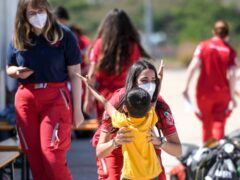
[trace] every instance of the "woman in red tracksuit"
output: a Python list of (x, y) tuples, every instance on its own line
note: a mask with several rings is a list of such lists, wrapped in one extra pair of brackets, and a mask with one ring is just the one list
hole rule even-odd
[[(88, 75), (93, 84), (101, 95), (102, 95), (107, 99), (111, 98), (114, 91), (124, 86), (127, 74), (130, 66), (137, 61), (141, 56), (148, 57), (148, 56), (143, 49), (140, 44), (140, 37), (137, 31), (133, 25), (130, 19), (124, 10), (118, 9), (112, 9), (106, 16), (103, 20), (99, 28), (96, 39), (94, 43), (90, 49), (90, 66), (89, 70)], [(85, 114), (90, 114), (94, 105), (94, 100), (87, 89), (83, 107)], [(96, 102), (97, 118), (101, 121), (104, 109), (100, 102)], [(98, 170), (99, 172), (103, 168), (100, 162), (101, 160), (97, 158)]]
[[(161, 165), (161, 150), (162, 150), (173, 156), (181, 156), (181, 145), (175, 125), (173, 117), (171, 111), (169, 107), (162, 97), (158, 95), (159, 90), (158, 89), (160, 81), (158, 78), (157, 72), (154, 66), (147, 60), (142, 59), (137, 62), (133, 65), (129, 71), (126, 83), (124, 88), (121, 88), (114, 92), (111, 99), (110, 98), (110, 103), (116, 107), (117, 109), (122, 110), (122, 107), (126, 92), (127, 91), (137, 86), (144, 89), (149, 93), (152, 98), (152, 102), (157, 102), (155, 110), (159, 118), (159, 120), (156, 126), (159, 131), (164, 136), (161, 138), (157, 137), (153, 130), (152, 130), (150, 134), (149, 141), (155, 145), (156, 152), (158, 155)], [(121, 174), (121, 170), (123, 166), (123, 157), (122, 153), (121, 144), (131, 143), (131, 139), (128, 138), (129, 134), (125, 132), (128, 131), (127, 127), (122, 128), (118, 129), (114, 129), (112, 126), (111, 118), (104, 112), (102, 123), (100, 127), (94, 136), (92, 144), (96, 147), (96, 155), (101, 159), (98, 162), (98, 179), (103, 180), (120, 180)], [(166, 180), (165, 172), (162, 166), (163, 171), (158, 178), (160, 180)]]
[(189, 100), (188, 90), (190, 82), (192, 78), (195, 71), (200, 67), (200, 73), (197, 84), (196, 91), (196, 99), (198, 108), (197, 117), (201, 120), (202, 124), (202, 130), (203, 134), (202, 137), (203, 143), (210, 139), (214, 138), (218, 140), (224, 136), (224, 131), (226, 120), (229, 115), (231, 111), (229, 105), (231, 101), (234, 108), (236, 106), (236, 102), (234, 98), (235, 74), (237, 63), (236, 53), (232, 47), (227, 43), (229, 36), (229, 25), (224, 21), (220, 20), (215, 23), (213, 30), (214, 37), (205, 41), (201, 42), (196, 49), (192, 61), (189, 66), (187, 72), (187, 78), (185, 88), (183, 92), (184, 97)]
[[(8, 57), (7, 74), (12, 77), (18, 79), (19, 85), (15, 98), (15, 104), (17, 119), (17, 127), (22, 149), (29, 161), (32, 174), (34, 180), (71, 180), (72, 178), (66, 162), (66, 155), (71, 143), (71, 129), (73, 121), (77, 127), (83, 120), (83, 116), (81, 108), (81, 81), (77, 78), (75, 74), (80, 72), (80, 52), (75, 38), (71, 31), (66, 27), (59, 25), (51, 12), (48, 1), (44, 0), (40, 1), (36, 0), (19, 0), (16, 17), (14, 36), (8, 50)], [(66, 82), (70, 80), (72, 87), (72, 98), (70, 96)], [(70, 100), (73, 99), (73, 108)]]
[[(98, 33), (95, 41), (93, 45), (90, 49), (90, 66), (89, 70), (88, 75), (92, 81), (99, 93), (103, 95), (105, 98), (109, 99), (114, 91), (120, 88), (124, 85), (127, 73), (130, 66), (135, 62), (142, 56), (148, 56), (144, 51), (140, 44), (140, 38), (138, 33), (128, 16), (123, 10), (119, 9), (114, 9), (109, 12), (100, 25)], [(93, 105), (93, 100), (91, 96), (87, 90), (86, 97), (84, 103), (84, 112), (89, 113)], [(97, 112), (97, 118), (100, 119), (104, 110), (100, 102), (96, 102)]]

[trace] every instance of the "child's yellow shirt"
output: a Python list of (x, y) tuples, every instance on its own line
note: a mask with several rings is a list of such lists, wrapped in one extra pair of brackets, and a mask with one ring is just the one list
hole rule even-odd
[(112, 123), (113, 127), (120, 128), (124, 126), (128, 126), (132, 131), (131, 136), (134, 136), (133, 142), (129, 144), (122, 145), (122, 149), (124, 160), (122, 172), (122, 177), (133, 180), (148, 180), (158, 176), (162, 171), (160, 163), (153, 145), (151, 142), (148, 142), (147, 136), (149, 136), (148, 130), (155, 125), (158, 120), (158, 118), (153, 106), (144, 118), (138, 118), (128, 117), (123, 113), (115, 111), (112, 119)]

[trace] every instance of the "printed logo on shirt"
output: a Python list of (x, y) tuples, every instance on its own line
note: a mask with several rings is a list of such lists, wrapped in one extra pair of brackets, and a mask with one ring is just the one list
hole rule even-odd
[(164, 112), (164, 116), (166, 117), (167, 123), (169, 125), (174, 125), (174, 120), (172, 116), (169, 112), (165, 111), (167, 112)]
[(219, 46), (212, 44), (211, 45), (210, 43), (209, 48), (214, 49), (218, 51), (227, 52), (228, 54), (229, 50), (230, 49), (223, 47)]

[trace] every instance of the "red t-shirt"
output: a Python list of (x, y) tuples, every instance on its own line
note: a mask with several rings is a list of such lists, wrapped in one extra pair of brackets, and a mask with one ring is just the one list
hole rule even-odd
[(86, 61), (85, 63), (86, 59), (86, 52), (88, 47), (90, 43), (90, 41), (88, 37), (84, 35), (81, 35), (78, 39), (78, 45), (81, 52), (81, 56), (83, 61), (82, 60), (81, 66), (81, 70), (83, 75), (86, 75), (88, 70), (88, 67)]
[[(109, 92), (113, 92), (118, 89), (124, 86), (127, 74), (130, 67), (133, 64), (137, 61), (138, 61), (141, 55), (140, 52), (138, 45), (136, 43), (132, 43), (130, 46), (130, 55), (129, 59), (130, 63), (127, 66), (123, 67), (123, 69), (121, 73), (117, 75), (113, 75), (109, 76), (106, 72), (97, 71), (96, 74), (96, 79), (98, 84), (97, 88), (100, 93), (107, 98), (109, 98), (107, 96)], [(97, 39), (90, 54), (90, 62), (93, 63), (98, 63), (99, 60), (101, 55), (102, 40), (101, 39)]]
[(227, 71), (229, 67), (238, 65), (237, 64), (237, 62), (236, 53), (232, 47), (220, 38), (215, 37), (208, 40), (201, 42), (198, 46), (195, 51), (194, 56), (199, 58), (201, 61), (201, 70), (197, 85), (197, 96), (208, 95), (217, 93), (228, 92), (229, 94), (229, 87), (227, 77)]
[(81, 35), (79, 38), (78, 44), (80, 49), (80, 50), (84, 50), (84, 55), (85, 53), (85, 51), (87, 47), (90, 43), (90, 41), (88, 37), (84, 35)]

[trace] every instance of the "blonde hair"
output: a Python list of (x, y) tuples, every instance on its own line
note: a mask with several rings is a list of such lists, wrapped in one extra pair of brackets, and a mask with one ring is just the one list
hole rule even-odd
[(52, 12), (51, 14), (51, 9), (49, 4), (47, 0), (19, 0), (17, 10), (15, 22), (15, 26), (13, 38), (13, 44), (16, 49), (21, 51), (25, 51), (29, 48), (35, 45), (33, 40), (32, 37), (32, 26), (28, 21), (26, 13), (28, 5), (30, 4), (34, 9), (43, 8), (46, 10), (48, 17), (47, 21), (42, 33), (43, 35), (50, 44), (54, 44), (61, 40), (63, 37), (63, 31), (62, 31), (53, 14)]

